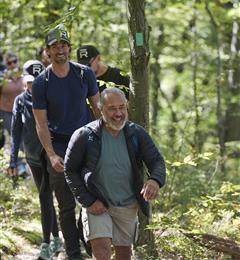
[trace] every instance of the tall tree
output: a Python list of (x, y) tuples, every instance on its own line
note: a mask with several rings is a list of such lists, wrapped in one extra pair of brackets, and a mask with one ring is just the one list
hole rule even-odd
[(149, 38), (149, 28), (146, 19), (144, 10), (145, 6), (145, 0), (128, 0), (128, 19), (129, 33), (130, 55), (131, 63), (132, 85), (131, 113), (132, 119), (136, 122), (147, 128), (149, 123), (149, 105), (148, 98), (149, 94), (148, 77), (149, 48), (148, 42)]
[[(131, 63), (132, 85), (132, 92), (130, 98), (130, 115), (132, 120), (147, 128), (149, 124), (149, 104), (148, 99), (149, 95), (148, 74), (148, 65), (150, 53), (149, 52), (149, 27), (145, 15), (145, 0), (128, 0), (128, 24), (129, 32), (130, 54)], [(140, 223), (140, 227), (138, 243), (140, 245), (148, 245), (147, 248), (149, 255), (154, 255), (154, 241), (153, 234), (150, 230), (146, 230), (146, 227), (149, 223), (149, 219), (144, 216), (140, 211), (139, 213)]]
[(205, 5), (205, 6), (211, 22), (214, 29), (216, 33), (216, 38), (217, 58), (217, 62), (216, 66), (217, 74), (216, 83), (217, 103), (217, 110), (218, 130), (218, 135), (220, 150), (220, 155), (223, 157), (225, 151), (224, 138), (224, 120), (222, 105), (222, 90), (221, 79), (222, 67), (221, 54), (221, 50), (220, 52), (221, 45), (219, 37), (219, 27), (209, 7), (209, 3), (207, 1)]

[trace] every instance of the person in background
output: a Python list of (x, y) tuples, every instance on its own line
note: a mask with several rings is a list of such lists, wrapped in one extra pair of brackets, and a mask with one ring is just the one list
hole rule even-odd
[[(46, 165), (42, 163), (41, 158), (42, 146), (38, 138), (36, 130), (35, 122), (32, 111), (32, 83), (35, 77), (39, 75), (43, 71), (44, 67), (40, 61), (36, 60), (28, 60), (23, 66), (23, 82), (25, 87), (25, 91), (16, 97), (14, 103), (12, 120), (11, 125), (11, 144), (10, 163), (8, 172), (12, 176), (16, 176), (16, 171), (18, 154), (21, 138), (23, 138), (23, 142), (26, 160), (30, 168), (35, 183), (39, 193), (39, 197), (41, 213), (41, 220), (43, 236), (43, 240), (40, 249), (39, 258), (46, 260), (50, 260), (54, 254), (63, 250), (63, 243), (59, 235), (56, 214), (53, 202), (53, 194), (49, 184), (49, 175), (46, 169)], [(50, 242), (50, 236), (52, 234), (53, 238)]]
[[(16, 54), (12, 52), (8, 52), (5, 56), (6, 69), (3, 75), (3, 81), (1, 94), (0, 99), (0, 121), (2, 121), (5, 138), (6, 136), (6, 131), (10, 137), (11, 131), (11, 127), (12, 113), (14, 101), (17, 95), (23, 92), (24, 88), (22, 80), (21, 73), (18, 66), (18, 58)], [(17, 168), (17, 172), (18, 176), (26, 177), (27, 175), (25, 164), (23, 158), (19, 158)], [(24, 153), (22, 143), (20, 149)], [(7, 145), (8, 147), (8, 142)]]
[[(0, 73), (4, 72), (6, 69), (6, 67), (4, 63), (4, 55), (2, 50), (0, 48)], [(0, 76), (1, 78), (1, 73)]]
[(94, 72), (96, 76), (98, 83), (99, 87), (99, 91), (102, 92), (107, 86), (106, 82), (107, 83), (114, 83), (116, 88), (117, 87), (124, 91), (124, 92), (128, 100), (129, 98), (129, 91), (130, 79), (128, 75), (124, 75), (124, 73), (118, 68), (109, 66), (101, 61), (101, 56), (97, 48), (91, 45), (81, 45), (77, 50), (77, 61), (81, 64), (83, 64), (89, 66)]
[(36, 52), (36, 59), (40, 61), (41, 61), (45, 68), (47, 68), (49, 64), (50, 66), (51, 62), (51, 61), (46, 52), (45, 48), (41, 47), (37, 49)]
[[(1, 49), (0, 52), (0, 98), (1, 100), (1, 95), (4, 79), (4, 74), (6, 70), (6, 67), (3, 62), (4, 58), (3, 60), (3, 53)], [(3, 119), (0, 118), (0, 150), (4, 145), (5, 141), (4, 130), (3, 123)]]
[[(93, 259), (102, 260), (111, 260), (111, 244), (113, 244), (115, 251), (115, 259), (120, 260), (130, 260), (132, 253), (131, 247), (136, 238), (138, 222), (137, 217), (138, 207), (140, 207), (143, 213), (148, 216), (149, 214), (149, 206), (148, 201), (156, 198), (159, 192), (160, 187), (164, 186), (166, 173), (164, 159), (148, 134), (142, 127), (132, 122), (128, 121), (127, 100), (123, 92), (115, 87), (105, 89), (101, 94), (100, 99), (99, 108), (103, 117), (75, 131), (70, 140), (67, 150), (64, 162), (65, 166), (65, 177), (69, 186), (78, 202), (82, 205), (82, 221), (86, 240), (90, 242), (92, 249)], [(144, 183), (143, 179), (144, 169), (143, 164), (145, 164), (149, 173), (147, 181)]]
[(18, 58), (15, 53), (10, 52), (6, 54), (5, 61), (7, 68), (7, 69), (4, 74), (4, 83), (3, 83), (1, 96), (0, 103), (0, 115), (4, 122), (4, 128), (8, 131), (9, 135), (10, 135), (12, 112), (14, 100), (16, 96), (20, 94), (23, 90), (23, 84), (21, 76), (21, 72), (19, 71), (18, 64)]
[(69, 140), (72, 134), (75, 130), (91, 121), (90, 113), (85, 100), (88, 99), (97, 117), (100, 115), (97, 105), (99, 98), (98, 88), (95, 75), (88, 67), (73, 63), (69, 61), (70, 48), (70, 39), (68, 33), (61, 24), (47, 33), (45, 41), (46, 43), (46, 51), (51, 60), (51, 65), (34, 80), (32, 89), (33, 103), (33, 113), (35, 118), (37, 131), (40, 140), (44, 148), (47, 162), (47, 168), (50, 175), (50, 184), (54, 191), (58, 202), (61, 228), (65, 242), (67, 256), (69, 260), (83, 260), (80, 250), (79, 237), (79, 231), (76, 224), (75, 208), (76, 204), (74, 197), (67, 184), (64, 177), (64, 168), (63, 161)]

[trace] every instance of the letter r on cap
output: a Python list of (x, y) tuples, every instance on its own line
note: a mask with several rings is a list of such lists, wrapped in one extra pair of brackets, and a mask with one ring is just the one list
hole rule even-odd
[(66, 31), (61, 31), (61, 37), (63, 37), (67, 39), (68, 37), (68, 36)]
[(80, 52), (80, 58), (84, 58), (82, 57), (88, 58), (88, 53), (87, 49), (81, 49)]
[(33, 75), (37, 74), (38, 75), (41, 73), (42, 67), (40, 64), (34, 64), (33, 67)]

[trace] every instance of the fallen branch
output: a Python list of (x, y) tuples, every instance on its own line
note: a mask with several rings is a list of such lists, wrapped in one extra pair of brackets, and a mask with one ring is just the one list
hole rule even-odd
[(182, 233), (189, 238), (193, 239), (192, 240), (200, 245), (208, 248), (215, 251), (224, 253), (232, 256), (233, 257), (240, 257), (240, 244), (239, 244), (232, 240), (219, 237), (209, 234), (202, 234), (186, 233)]

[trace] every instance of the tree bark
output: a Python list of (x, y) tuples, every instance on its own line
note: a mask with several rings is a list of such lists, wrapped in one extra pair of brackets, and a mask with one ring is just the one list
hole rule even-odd
[(225, 133), (224, 140), (225, 142), (234, 141), (239, 141), (240, 139), (240, 110), (239, 98), (235, 98), (240, 95), (240, 76), (238, 71), (239, 69), (239, 54), (238, 56), (239, 48), (239, 41), (238, 37), (239, 31), (239, 24), (237, 20), (234, 20), (232, 27), (232, 34), (230, 48), (230, 55), (228, 75), (228, 86), (226, 102), (227, 110), (226, 108), (225, 129)]
[(140, 124), (144, 127), (148, 128), (149, 122), (149, 105), (148, 98), (149, 94), (148, 77), (148, 73), (149, 49), (148, 43), (149, 37), (149, 30), (145, 16), (144, 10), (145, 6), (145, 0), (128, 0), (128, 14), (129, 36), (130, 50), (131, 68), (132, 80), (131, 89), (132, 91), (130, 97), (131, 110), (130, 112), (132, 120)]
[[(221, 77), (222, 71), (222, 65), (220, 47), (219, 31), (219, 27), (217, 23), (214, 18), (209, 6), (208, 0), (205, 4), (205, 8), (209, 16), (212, 25), (215, 31), (216, 35), (216, 39), (217, 57), (217, 69), (216, 74), (217, 72), (216, 79), (216, 84), (217, 104), (217, 111), (218, 131), (218, 135), (220, 150), (220, 154), (221, 158), (223, 158), (225, 153), (225, 146), (224, 142), (225, 136), (224, 115), (222, 105), (222, 87), (223, 89)], [(224, 165), (222, 162), (221, 167), (222, 172), (224, 172)]]
[[(132, 79), (130, 99), (130, 116), (131, 120), (141, 125), (146, 128), (148, 128), (149, 122), (149, 104), (148, 100), (149, 96), (148, 75), (149, 49), (148, 40), (149, 42), (149, 28), (145, 16), (145, 0), (128, 0), (128, 9), (127, 7), (128, 15), (129, 37), (130, 48), (131, 68)], [(154, 250), (154, 239), (152, 231), (146, 229), (146, 227), (149, 223), (149, 219), (147, 218), (140, 212), (139, 214), (140, 224), (139, 237), (137, 245), (147, 245), (146, 249), (149, 256), (150, 255), (155, 255)]]
[(162, 50), (161, 46), (163, 45), (164, 37), (164, 28), (163, 24), (160, 24), (158, 29), (160, 32), (157, 38), (157, 42), (156, 44), (158, 47), (157, 51), (153, 51), (151, 52), (155, 61), (154, 64), (152, 64), (150, 69), (152, 74), (151, 81), (150, 95), (150, 99), (151, 123), (151, 130), (154, 136), (155, 135), (156, 135), (158, 131), (157, 130), (157, 126), (159, 110), (160, 110), (159, 97), (161, 86), (160, 73), (161, 75), (161, 66), (159, 61), (161, 54)]
[(191, 29), (193, 36), (193, 40), (192, 55), (191, 61), (192, 59), (192, 75), (193, 93), (194, 109), (195, 113), (194, 124), (195, 128), (194, 133), (194, 149), (195, 153), (200, 153), (201, 151), (200, 138), (200, 129), (199, 131), (200, 119), (199, 112), (198, 107), (199, 109), (198, 90), (197, 77), (198, 65), (197, 48), (198, 50), (197, 39), (197, 24), (196, 26), (197, 18), (197, 13), (195, 5), (196, 4), (194, 1), (193, 17), (191, 22), (192, 24)]

